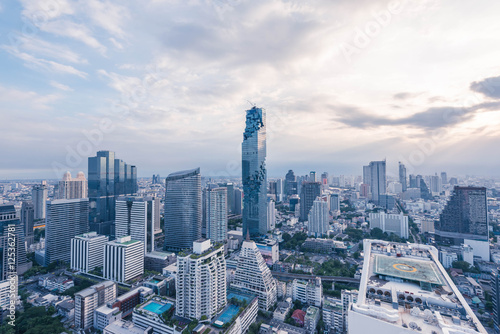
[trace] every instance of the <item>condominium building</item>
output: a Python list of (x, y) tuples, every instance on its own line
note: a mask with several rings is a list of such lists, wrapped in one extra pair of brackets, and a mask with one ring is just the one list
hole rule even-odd
[(238, 261), (234, 280), (231, 286), (236, 289), (242, 290), (257, 296), (259, 299), (259, 309), (265, 311), (269, 310), (270, 307), (274, 305), (277, 299), (277, 293), (276, 282), (271, 273), (254, 241), (251, 241), (247, 239), (243, 244)]
[(308, 231), (309, 235), (313, 235), (317, 237), (320, 237), (327, 234), (329, 229), (329, 216), (328, 203), (318, 197), (313, 203), (313, 204), (308, 215)]
[(94, 312), (99, 306), (107, 304), (108, 302), (112, 302), (117, 296), (117, 288), (116, 283), (110, 281), (107, 281), (94, 285), (75, 294), (75, 326), (77, 329), (86, 330), (94, 325)]
[(402, 238), (408, 239), (409, 235), (409, 220), (408, 216), (402, 213), (398, 214), (388, 214), (384, 212), (377, 213), (369, 213), (370, 225), (370, 229), (376, 228), (380, 228), (384, 232), (389, 234), (393, 233)]
[(71, 258), (71, 239), (78, 235), (89, 232), (88, 214), (89, 216), (89, 202), (87, 198), (84, 199), (58, 200), (47, 201), (46, 235), (45, 266), (56, 261), (61, 261), (69, 263)]
[(169, 324), (165, 322), (163, 315), (165, 312), (169, 313), (173, 312), (175, 301), (161, 297), (155, 296), (150, 299), (133, 310), (132, 319), (134, 325), (144, 330), (149, 329), (148, 334), (170, 334), (179, 333), (183, 330), (178, 331), (174, 329), (174, 323)]
[(104, 250), (104, 265), (103, 272), (104, 278), (118, 282), (126, 282), (144, 273), (144, 246), (142, 242), (137, 240), (132, 240), (130, 236), (125, 236), (106, 243)]
[(33, 186), (32, 193), (32, 201), (34, 205), (34, 219), (36, 220), (45, 219), (46, 217), (46, 203), (48, 195), (48, 189), (46, 185), (44, 184), (39, 184), (41, 185), (37, 185)]
[(115, 209), (116, 213), (115, 226), (115, 237), (120, 238), (126, 236), (131, 236), (132, 240), (137, 240), (142, 242), (144, 246), (144, 253), (154, 251), (155, 239), (155, 226), (160, 219), (159, 212), (160, 203), (159, 198), (151, 197), (120, 196), (116, 200)]
[(413, 333), (417, 331), (423, 333), (449, 333), (460, 334), (487, 333), (466, 301), (438, 259), (438, 252), (435, 247), (419, 244), (407, 244), (365, 239), (363, 247), (364, 253), (364, 259), (359, 292), (356, 303), (352, 304), (348, 311), (348, 328), (350, 334), (364, 334), (371, 330), (382, 333)]
[(71, 258), (70, 263), (71, 269), (81, 271), (87, 273), (98, 267), (103, 267), (104, 249), (105, 244), (108, 242), (108, 237), (103, 235), (99, 235), (95, 232), (89, 232), (75, 237), (71, 239)]
[(299, 300), (303, 303), (310, 305), (321, 307), (323, 298), (323, 288), (321, 278), (317, 277), (316, 279), (307, 281), (295, 279), (292, 284), (292, 297), (293, 301)]
[(325, 324), (325, 328), (330, 332), (335, 333), (346, 333), (343, 330), (343, 313), (342, 304), (341, 300), (332, 298), (325, 298), (323, 305), (322, 312), (323, 320)]
[(87, 181), (83, 172), (79, 172), (76, 178), (72, 178), (69, 171), (64, 174), (62, 181), (61, 179), (58, 184), (58, 199), (72, 199), (85, 198), (88, 196), (88, 192)]
[(226, 265), (224, 255), (224, 248), (223, 244), (217, 244), (212, 246), (210, 239), (199, 239), (193, 243), (193, 252), (185, 253), (179, 253), (177, 259), (178, 270), (176, 280), (176, 315), (187, 318), (200, 320), (204, 316), (211, 320), (218, 311), (226, 305)]
[(316, 328), (318, 323), (320, 319), (320, 309), (314, 306), (309, 306), (306, 311), (306, 314), (304, 318), (304, 328), (306, 329), (306, 333), (308, 334), (312, 334), (316, 333)]

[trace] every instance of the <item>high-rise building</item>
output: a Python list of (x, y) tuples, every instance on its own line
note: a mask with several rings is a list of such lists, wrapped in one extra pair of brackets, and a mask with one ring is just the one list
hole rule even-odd
[(36, 220), (45, 219), (46, 217), (46, 204), (48, 193), (48, 189), (46, 185), (44, 184), (39, 184), (41, 185), (37, 185), (33, 186), (32, 193), (32, 199), (34, 206), (34, 219)]
[(441, 179), (442, 185), (448, 184), (447, 173), (445, 172), (441, 172)]
[(315, 171), (311, 171), (309, 175), (309, 182), (316, 182), (316, 173)]
[(234, 191), (234, 184), (229, 182), (225, 182), (223, 183), (218, 183), (219, 187), (223, 187), (227, 189), (227, 208), (228, 214), (231, 213), (233, 213), (234, 203), (234, 195), (233, 197)]
[(309, 213), (312, 206), (317, 197), (321, 195), (321, 182), (304, 182), (301, 187), (300, 202), (300, 220), (305, 222), (308, 218)]
[(371, 181), (371, 170), (370, 166), (363, 166), (363, 184), (365, 184), (370, 185)]
[(276, 193), (276, 200), (277, 202), (281, 202), (284, 201), (284, 195), (285, 197), (284, 188), (284, 180), (280, 178), (276, 181), (277, 186)]
[(440, 216), (439, 221), (435, 222), (435, 230), (436, 238), (442, 241), (446, 241), (458, 245), (463, 243), (464, 239), (488, 241), (488, 218), (487, 205), (486, 188), (482, 187), (464, 187), (456, 186)]
[(493, 316), (494, 328), (496, 332), (500, 332), (500, 269), (498, 268), (491, 272), (491, 276), (490, 283), (491, 289), (493, 309)]
[(58, 199), (73, 199), (84, 198), (88, 197), (87, 181), (83, 172), (79, 172), (76, 178), (73, 179), (70, 172), (68, 170), (64, 175), (62, 180), (58, 184)]
[(407, 170), (404, 164), (400, 162), (399, 163), (399, 182), (402, 186), (402, 191), (405, 192), (407, 188)]
[(108, 240), (108, 236), (99, 235), (95, 232), (89, 232), (75, 237), (71, 239), (71, 258), (70, 265), (71, 269), (81, 271), (87, 273), (99, 267), (102, 269), (104, 256), (104, 247)]
[(329, 216), (328, 203), (320, 198), (318, 198), (314, 201), (308, 216), (308, 229), (309, 235), (313, 235), (317, 237), (320, 237), (327, 234), (329, 229)]
[(99, 307), (115, 300), (117, 296), (117, 284), (111, 281), (106, 281), (101, 283), (94, 285), (75, 294), (75, 328), (82, 330), (86, 330), (93, 326), (94, 322), (94, 311)]
[(362, 334), (372, 331), (378, 333), (453, 333), (460, 334), (487, 333), (461, 293), (439, 261), (437, 248), (428, 245), (395, 243), (385, 241), (364, 239), (363, 249), (364, 253), (364, 260), (357, 301), (348, 308), (348, 333), (353, 334)]
[(47, 204), (46, 235), (45, 240), (46, 245), (44, 262), (46, 266), (55, 261), (70, 262), (71, 254), (71, 239), (78, 235), (89, 232), (89, 224), (88, 220), (89, 214), (89, 201), (87, 197), (82, 199), (78, 199), (64, 200), (64, 199), (48, 201)]
[(268, 311), (275, 303), (277, 299), (277, 293), (276, 282), (271, 273), (254, 241), (248, 240), (248, 234), (247, 236), (247, 240), (243, 242), (242, 248), (240, 254), (233, 283), (231, 285), (232, 287), (252, 294), (258, 296), (259, 302), (259, 309), (263, 311)]
[(160, 203), (159, 198), (151, 197), (121, 196), (116, 198), (115, 212), (116, 210), (115, 227), (115, 237), (120, 238), (126, 236), (131, 236), (132, 240), (137, 240), (142, 242), (144, 246), (144, 253), (154, 251), (155, 241), (155, 225), (159, 225), (160, 216), (158, 215)]
[(113, 241), (107, 242), (104, 247), (104, 256), (103, 277), (106, 279), (123, 283), (128, 281), (144, 273), (144, 258), (145, 254), (144, 249), (144, 245), (142, 241), (132, 240), (130, 236), (124, 236)]
[(297, 192), (297, 184), (295, 175), (293, 171), (294, 170), (289, 170), (286, 175), (285, 178), (285, 183), (284, 187), (285, 187), (284, 191), (286, 196), (289, 197), (295, 194), (299, 194)]
[(213, 242), (224, 242), (227, 238), (227, 227), (228, 217), (227, 202), (228, 204), (227, 188), (223, 187), (219, 187), (210, 184), (208, 188), (204, 189), (203, 197), (204, 205), (204, 217), (205, 237)]
[(221, 309), (226, 305), (226, 265), (224, 255), (224, 248), (223, 244), (216, 244), (212, 246), (211, 241), (206, 239), (201, 239), (193, 242), (193, 252), (183, 256), (179, 255), (177, 258), (177, 264), (178, 270), (176, 280), (176, 315), (187, 318), (200, 320), (204, 316), (211, 320), (217, 313)]
[(345, 289), (341, 290), (342, 312), (342, 321), (343, 333), (349, 333), (348, 326), (348, 313), (350, 308), (352, 304), (357, 302), (358, 294), (358, 290), (343, 290)]
[(267, 207), (267, 219), (268, 225), (267, 230), (270, 231), (274, 230), (276, 226), (276, 214), (275, 203), (273, 199), (272, 198), (268, 198)]
[(18, 217), (14, 205), (0, 205), (0, 281), (8, 279), (11, 274), (18, 275), (23, 275), (33, 264), (27, 260), (24, 235), (24, 230)]
[(165, 249), (177, 251), (191, 248), (194, 241), (198, 240), (201, 236), (202, 228), (202, 197), (200, 168), (177, 172), (170, 174), (166, 179), (165, 212), (164, 216), (165, 244)]
[(244, 196), (243, 197), (243, 230), (245, 234), (249, 230), (250, 236), (255, 236), (262, 235), (267, 233), (267, 183), (266, 156), (266, 116), (265, 109), (254, 107), (246, 111), (246, 127), (243, 135), (242, 152), (242, 179)]
[(115, 153), (111, 151), (98, 151), (95, 157), (88, 157), (88, 193), (90, 209), (90, 230), (95, 231), (99, 234), (113, 236), (115, 230), (113, 226), (115, 218), (115, 197), (121, 195), (131, 195), (137, 192), (137, 171), (135, 166), (129, 165), (118, 159), (115, 159)]
[(24, 202), (23, 200), (20, 213), (21, 225), (24, 231), (26, 246), (27, 250), (34, 241), (34, 206), (32, 202)]
[(348, 333), (343, 331), (343, 315), (342, 302), (337, 299), (325, 298), (323, 305), (322, 312), (323, 320), (325, 325), (325, 329), (327, 329), (329, 333)]
[(411, 174), (409, 176), (409, 188), (419, 188), (420, 186), (418, 182), (417, 184), (417, 179), (415, 175)]
[(341, 210), (340, 209), (340, 197), (338, 193), (332, 193), (334, 194), (330, 194), (330, 211), (332, 212)]
[(321, 178), (320, 182), (324, 185), (328, 185), (328, 174), (327, 172), (323, 172), (321, 176)]
[(241, 215), (242, 213), (243, 193), (241, 189), (237, 188), (235, 188), (234, 191), (234, 206), (232, 210), (232, 213), (236, 215)]
[(402, 213), (398, 214), (388, 214), (384, 212), (377, 213), (369, 213), (370, 225), (370, 229), (376, 228), (380, 228), (384, 232), (390, 235), (392, 233), (393, 233), (402, 238), (408, 239), (409, 235), (408, 216)]
[(426, 183), (422, 177), (423, 176), (417, 175), (417, 183), (419, 184), (420, 192), (420, 197), (425, 200), (432, 200), (433, 198), (433, 197)]
[(269, 189), (268, 194), (272, 195), (276, 200), (277, 198), (277, 182), (275, 181), (269, 181)]
[(370, 162), (369, 166), (370, 170), (370, 186), (371, 198), (374, 203), (379, 204), (380, 199), (380, 195), (386, 194), (386, 160), (382, 161), (374, 161)]

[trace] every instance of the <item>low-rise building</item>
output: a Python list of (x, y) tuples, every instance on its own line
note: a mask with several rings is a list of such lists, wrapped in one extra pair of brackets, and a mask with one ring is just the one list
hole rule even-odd
[(155, 294), (162, 296), (174, 296), (175, 292), (175, 278), (171, 276), (167, 277), (157, 275), (147, 281), (143, 283), (143, 286), (152, 289)]
[(112, 304), (112, 308), (117, 307), (122, 313), (122, 318), (129, 316), (137, 305), (141, 304), (147, 300), (153, 293), (153, 289), (146, 287), (139, 287), (132, 290), (118, 297), (114, 300)]
[(110, 324), (106, 327), (104, 328), (103, 333), (104, 334), (151, 334), (152, 332), (152, 328), (150, 327), (144, 329), (138, 326), (134, 325), (134, 323), (130, 321), (123, 321), (119, 320), (121, 321), (116, 321)]
[(39, 286), (44, 288), (50, 291), (59, 292), (61, 293), (74, 286), (73, 280), (65, 276), (57, 276), (49, 274), (39, 277), (38, 284)]
[(118, 320), (122, 320), (122, 313), (118, 307), (111, 308), (106, 305), (103, 305), (95, 310), (94, 319), (94, 328), (101, 331), (110, 324)]
[(308, 281), (295, 279), (292, 284), (293, 284), (293, 293), (292, 297), (293, 301), (299, 300), (303, 303), (310, 305), (321, 307), (323, 298), (323, 288), (321, 280), (322, 278), (318, 277), (313, 280)]
[(309, 306), (306, 312), (306, 314), (304, 318), (304, 327), (306, 330), (308, 334), (314, 334), (316, 330), (316, 328), (320, 318), (320, 312), (319, 308), (313, 306)]
[(287, 315), (291, 308), (291, 303), (290, 303), (286, 301), (282, 301), (277, 303), (277, 306), (273, 314), (273, 318), (277, 320), (282, 321), (284, 322)]

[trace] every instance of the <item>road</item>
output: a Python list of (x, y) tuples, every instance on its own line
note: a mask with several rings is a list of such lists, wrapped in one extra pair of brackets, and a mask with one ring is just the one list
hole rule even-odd
[[(351, 283), (355, 283), (359, 284), (360, 280), (352, 277), (348, 277), (326, 276), (318, 276), (317, 277), (321, 277), (322, 281), (342, 282)], [(272, 271), (272, 275), (275, 277), (288, 278), (309, 279), (316, 277), (317, 276), (314, 275), (299, 274), (287, 273)]]

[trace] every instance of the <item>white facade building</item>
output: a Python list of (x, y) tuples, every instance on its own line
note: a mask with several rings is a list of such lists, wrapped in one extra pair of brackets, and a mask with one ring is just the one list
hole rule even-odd
[(376, 228), (380, 228), (383, 232), (387, 232), (388, 234), (393, 233), (397, 235), (402, 238), (408, 239), (409, 233), (408, 216), (402, 213), (398, 214), (388, 214), (384, 212), (377, 213), (369, 213), (370, 225), (370, 229)]
[(343, 311), (342, 302), (337, 299), (325, 299), (323, 305), (322, 312), (323, 320), (325, 324), (325, 328), (330, 332), (335, 333), (343, 333)]
[(267, 217), (268, 231), (271, 231), (275, 229), (276, 225), (276, 214), (275, 203), (273, 199), (269, 198), (268, 197), (267, 208)]
[(244, 291), (258, 296), (259, 302), (259, 309), (265, 311), (274, 305), (277, 299), (277, 293), (276, 282), (271, 273), (254, 241), (247, 240), (243, 242), (237, 266), (234, 280), (231, 286), (236, 289)]
[(125, 282), (144, 273), (144, 247), (142, 241), (132, 240), (130, 236), (125, 236), (106, 243), (104, 250), (104, 265), (103, 272), (104, 278), (118, 282)]
[(113, 301), (117, 295), (117, 288), (116, 283), (109, 281), (105, 281), (105, 282), (94, 285), (75, 294), (75, 327), (78, 329), (86, 330), (94, 325), (94, 311), (100, 306)]
[(224, 242), (227, 238), (227, 226), (228, 218), (227, 214), (228, 210), (227, 205), (228, 201), (227, 194), (227, 188), (221, 187), (211, 188), (209, 185), (209, 188), (205, 189), (203, 195), (203, 207), (204, 211), (203, 215), (206, 238), (212, 240), (212, 242)]
[(87, 181), (83, 172), (79, 172), (76, 178), (72, 178), (69, 171), (64, 174), (62, 181), (61, 179), (58, 184), (58, 199), (73, 199), (84, 198), (88, 197), (88, 186)]
[(307, 281), (295, 279), (292, 284), (292, 297), (293, 301), (299, 300), (303, 303), (306, 303), (314, 306), (321, 307), (323, 298), (323, 288), (321, 280), (322, 278), (318, 277), (314, 280)]
[(99, 235), (95, 232), (88, 232), (71, 239), (71, 256), (70, 263), (71, 269), (81, 271), (87, 273), (98, 267), (103, 267), (104, 246), (108, 241), (108, 237), (103, 235)]
[(9, 308), (10, 304), (10, 280), (0, 281), (0, 309), (4, 310)]
[(314, 200), (314, 201), (308, 216), (308, 229), (309, 235), (313, 235), (317, 237), (320, 237), (327, 234), (329, 229), (329, 215), (328, 204), (326, 201), (319, 199)]
[(227, 301), (226, 296), (226, 265), (224, 255), (224, 247), (221, 243), (212, 247), (210, 239), (201, 239), (193, 243), (193, 253), (183, 255), (179, 253), (177, 259), (177, 265), (178, 269), (176, 281), (176, 314), (182, 317), (200, 320), (201, 317), (206, 316), (210, 320), (222, 308), (226, 305)]
[(107, 305), (103, 305), (95, 310), (94, 317), (94, 328), (101, 331), (106, 327), (112, 323), (121, 320), (122, 313), (118, 307), (112, 308), (108, 307)]
[(458, 256), (456, 252), (455, 252), (443, 250), (441, 251), (439, 251), (439, 259), (444, 268), (449, 269), (447, 268), (451, 268), (454, 261), (458, 261)]

